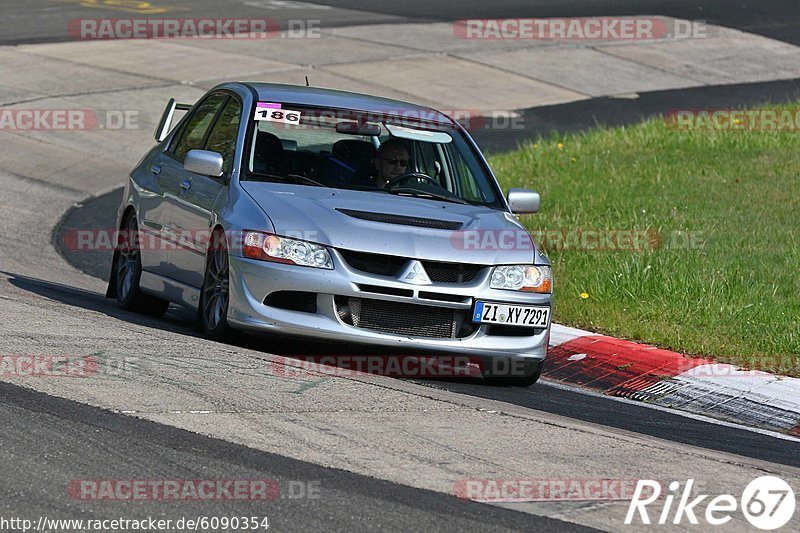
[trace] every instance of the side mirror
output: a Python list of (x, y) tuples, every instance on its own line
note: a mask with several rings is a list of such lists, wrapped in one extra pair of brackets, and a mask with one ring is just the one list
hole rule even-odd
[(216, 152), (201, 150), (190, 150), (185, 158), (184, 165), (184, 169), (189, 172), (214, 177), (220, 177), (223, 173), (223, 159), (222, 155)]
[(540, 194), (531, 190), (519, 188), (513, 188), (508, 191), (507, 198), (509, 206), (512, 212), (516, 214), (528, 214), (538, 212), (540, 205)]

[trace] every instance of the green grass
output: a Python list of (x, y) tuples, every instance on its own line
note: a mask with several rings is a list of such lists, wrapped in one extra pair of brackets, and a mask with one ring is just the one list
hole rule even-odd
[[(608, 230), (648, 231), (661, 237), (660, 243), (641, 250), (594, 250), (544, 244), (542, 249), (554, 263), (556, 322), (762, 370), (800, 376), (800, 132), (684, 131), (670, 130), (660, 118), (642, 124), (541, 139), (518, 150), (490, 158), (490, 162), (503, 187), (525, 187), (540, 191), (543, 206), (539, 214), (522, 217), (523, 223), (535, 234), (544, 230)], [(685, 247), (687, 234), (696, 240)], [(784, 109), (799, 109), (799, 102)]]

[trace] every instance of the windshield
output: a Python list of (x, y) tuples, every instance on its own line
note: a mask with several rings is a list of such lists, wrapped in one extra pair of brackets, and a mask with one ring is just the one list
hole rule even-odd
[(503, 209), (496, 186), (460, 131), (450, 126), (392, 115), (365, 114), (353, 111), (312, 108), (272, 102), (259, 102), (251, 126), (254, 130), (246, 161), (243, 179), (285, 182), (301, 185), (364, 190), (466, 204), (482, 205)]

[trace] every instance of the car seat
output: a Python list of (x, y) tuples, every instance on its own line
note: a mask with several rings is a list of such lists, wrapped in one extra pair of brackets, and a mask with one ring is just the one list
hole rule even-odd
[(260, 173), (285, 175), (288, 169), (288, 163), (281, 140), (275, 135), (269, 132), (259, 131), (257, 134), (253, 162), (253, 172)]

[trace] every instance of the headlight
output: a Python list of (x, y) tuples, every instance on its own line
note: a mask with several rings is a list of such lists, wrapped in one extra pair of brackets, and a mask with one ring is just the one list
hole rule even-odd
[(496, 289), (514, 290), (539, 293), (552, 293), (552, 275), (550, 266), (520, 265), (513, 265), (511, 266), (501, 266), (495, 267), (492, 273), (491, 284), (491, 288)]
[(243, 231), (243, 245), (242, 249), (244, 257), (255, 259), (326, 269), (334, 269), (330, 254), (324, 246), (300, 240), (254, 231)]

